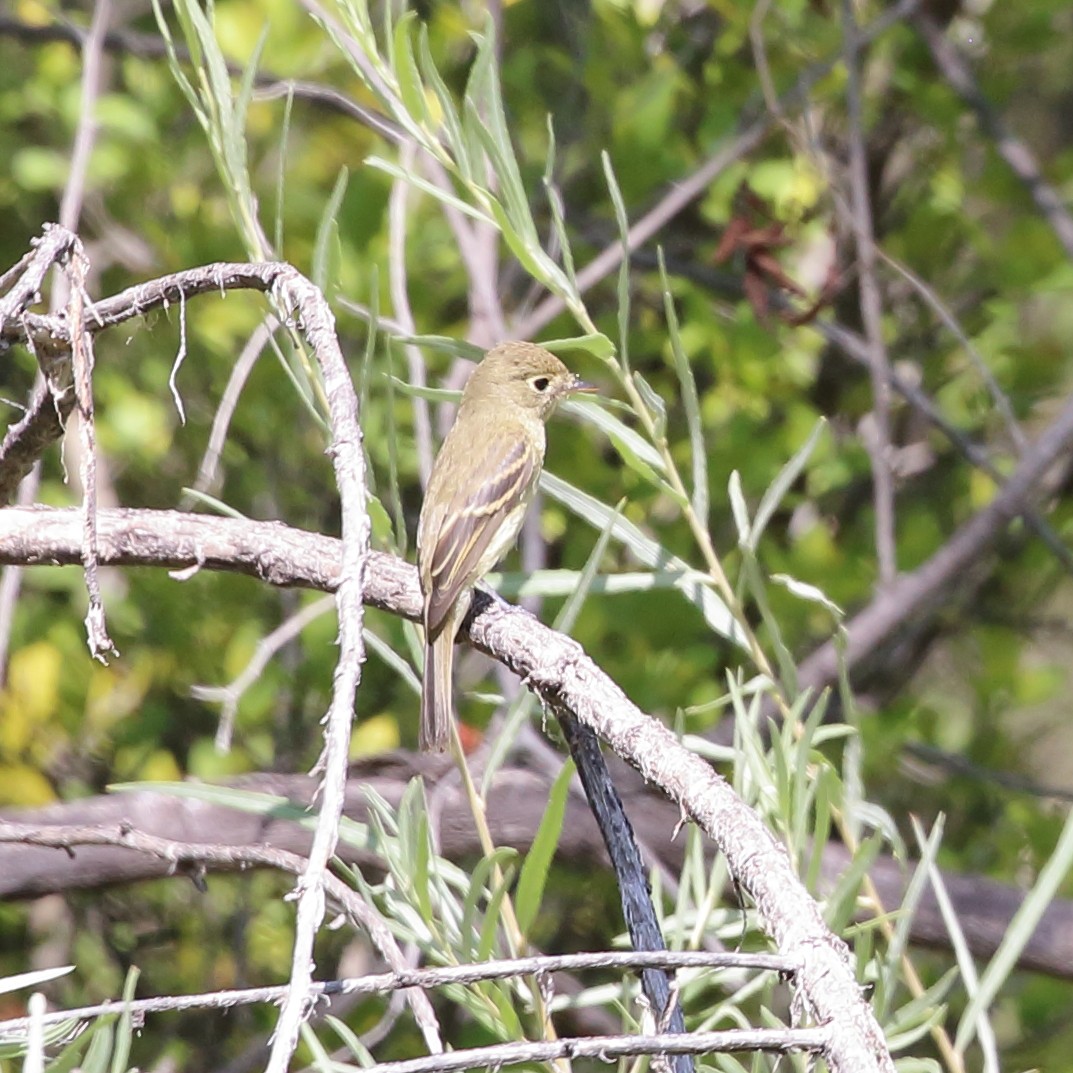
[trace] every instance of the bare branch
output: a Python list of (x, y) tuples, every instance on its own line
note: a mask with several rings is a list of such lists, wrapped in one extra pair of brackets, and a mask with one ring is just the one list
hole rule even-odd
[[(136, 817), (138, 830), (188, 843), (272, 847), (307, 854), (312, 835), (300, 822), (220, 806), (195, 798), (141, 790), (4, 812), (6, 819), (31, 828), (84, 826), (120, 828)], [(169, 874), (167, 862), (123, 847), (84, 846), (74, 853), (0, 840), (0, 899), (33, 898), (48, 893), (115, 887)], [(438, 852), (457, 862), (481, 853), (468, 804), (451, 774), (450, 761), (415, 753), (392, 752), (350, 766), (345, 815), (357, 823), (368, 823), (367, 793), (372, 792), (396, 808), (412, 778), (421, 777), (432, 786), (437, 813)], [(983, 960), (992, 957), (1024, 899), (1024, 891), (979, 875), (942, 872), (973, 954)], [(495, 844), (527, 853), (535, 837), (554, 771), (541, 775), (528, 768), (505, 767), (486, 789), (488, 821)], [(666, 837), (680, 818), (674, 805), (613, 757), (613, 778), (650, 864), (678, 874), (685, 860), (685, 842)], [(1073, 970), (1073, 902), (1057, 899), (1049, 906), (1018, 960), (1019, 967), (1068, 980)], [(606, 851), (591, 812), (581, 796), (570, 795), (556, 858), (586, 868), (607, 866)], [(231, 780), (226, 784), (247, 792), (282, 798), (302, 810), (309, 807), (317, 787), (313, 779), (301, 774), (258, 773)], [(933, 895), (925, 893), (911, 921), (911, 942), (949, 950), (949, 937)], [(868, 871), (885, 904), (896, 905), (904, 900), (907, 878), (904, 863), (881, 855)], [(851, 864), (851, 853), (840, 843), (825, 846), (820, 891), (832, 892)], [(364, 847), (342, 841), (337, 855), (368, 873), (380, 872), (385, 865)], [(220, 860), (205, 863), (205, 871), (219, 873), (241, 868)], [(970, 778), (995, 778), (994, 773), (970, 772)]]
[[(211, 843), (203, 844), (186, 843), (145, 833), (125, 823), (113, 829), (102, 827), (48, 827), (35, 829), (0, 820), (0, 841), (66, 848), (89, 845), (108, 845), (126, 848), (159, 857), (175, 867), (181, 864), (198, 868), (206, 863), (253, 864), (272, 867), (305, 878), (309, 873), (309, 861), (306, 857), (283, 850), (261, 846), (229, 846)], [(410, 972), (409, 965), (387, 926), (377, 912), (343, 881), (327, 872), (322, 881), (325, 891), (347, 916), (353, 926), (365, 931), (386, 963), (399, 973)], [(412, 989), (407, 995), (419, 1024), (430, 1027), (435, 1037), (436, 1018), (426, 995)], [(291, 984), (280, 990), (284, 999), (293, 991), (293, 975)]]
[(103, 49), (112, 10), (111, 0), (96, 0), (90, 28), (82, 43), (82, 71), (79, 121), (73, 148), (69, 173), (59, 210), (59, 223), (73, 232), (78, 229), (90, 157), (97, 135), (96, 108), (101, 89)]
[(969, 66), (947, 39), (941, 27), (923, 7), (914, 16), (912, 20), (928, 47), (941, 74), (960, 97), (975, 113), (982, 129), (994, 142), (997, 151), (1020, 181), (1024, 184), (1037, 208), (1047, 221), (1068, 258), (1073, 259), (1073, 217), (1058, 192), (1046, 180), (1030, 148), (1012, 132), (982, 92)]
[(890, 450), (890, 367), (882, 332), (882, 304), (876, 274), (875, 241), (868, 181), (858, 60), (860, 47), (852, 0), (842, 0), (844, 53), (847, 70), (847, 101), (849, 125), (849, 169), (851, 216), (859, 275), (860, 309), (868, 351), (872, 390), (871, 427), (863, 438), (871, 457), (875, 519), (875, 539), (880, 588), (888, 586), (895, 580), (897, 572), (894, 503), (894, 488)]
[(201, 461), (193, 488), (197, 492), (208, 492), (215, 487), (218, 477), (218, 468), (231, 420), (237, 407), (242, 390), (265, 346), (279, 327), (279, 320), (273, 315), (268, 315), (254, 330), (235, 363), (214, 416), (207, 446)]
[[(544, 626), (526, 612), (479, 592), (466, 627), (471, 642), (512, 669), (548, 704), (572, 712), (645, 777), (656, 784), (717, 843), (742, 888), (755, 900), (762, 927), (784, 954), (805, 964), (798, 989), (807, 1008), (821, 1021), (833, 1023), (830, 1067), (836, 1071), (892, 1069), (879, 1029), (856, 984), (847, 947), (826, 929), (820, 912), (795, 875), (785, 849), (706, 762), (684, 749), (667, 727), (642, 713), (572, 640)], [(173, 560), (184, 547), (187, 562), (208, 565), (229, 545), (236, 551), (229, 568), (246, 570), (271, 563), (284, 568), (292, 585), (318, 565), (330, 567), (331, 540), (240, 520), (200, 518), (203, 541), (190, 540), (196, 520), (176, 514), (164, 515), (169, 525), (145, 546), (146, 528), (121, 523), (153, 517), (147, 512), (102, 512), (101, 553), (141, 547)], [(11, 509), (0, 513), (0, 555), (12, 556), (20, 549), (38, 562), (58, 559), (65, 511)], [(370, 604), (383, 607), (390, 598), (397, 612), (416, 619), (421, 605), (415, 568), (370, 551), (366, 598)], [(279, 548), (283, 537), (292, 549), (310, 541), (304, 557), (282, 563)], [(37, 522), (20, 533), (12, 521), (17, 516)], [(186, 541), (178, 541), (171, 529), (186, 529)], [(114, 530), (106, 524), (112, 518), (121, 524)]]
[(216, 748), (220, 753), (230, 750), (233, 730), (239, 702), (244, 694), (258, 679), (273, 656), (283, 647), (298, 636), (305, 627), (330, 610), (333, 602), (327, 598), (322, 598), (292, 614), (273, 631), (259, 641), (252, 656), (243, 669), (228, 685), (222, 687), (199, 685), (191, 687), (191, 697), (210, 703), (220, 703), (222, 709), (215, 739)]
[[(1073, 395), (1050, 425), (1024, 453), (1020, 464), (988, 506), (962, 525), (940, 550), (914, 572), (902, 575), (891, 588), (879, 594), (876, 600), (847, 623), (848, 647), (845, 656), (850, 669), (859, 664), (905, 623), (929, 614), (938, 606), (981, 555), (991, 548), (1010, 522), (1046, 490), (1049, 470), (1073, 449)], [(834, 644), (829, 642), (807, 657), (799, 666), (799, 680), (802, 688), (822, 689), (837, 683), (839, 654)]]

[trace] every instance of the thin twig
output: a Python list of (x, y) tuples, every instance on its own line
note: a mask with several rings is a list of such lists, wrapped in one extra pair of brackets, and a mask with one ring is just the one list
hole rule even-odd
[(98, 0), (94, 5), (90, 28), (82, 43), (82, 72), (79, 120), (71, 156), (70, 169), (59, 208), (59, 223), (73, 232), (78, 230), (89, 163), (98, 130), (96, 119), (97, 102), (101, 91), (102, 57), (112, 10), (111, 0)]
[(899, 275), (906, 280), (954, 337), (963, 349), (971, 364), (986, 387), (1011, 439), (1019, 454), (1026, 449), (1028, 441), (1012, 407), (1008, 396), (1002, 389), (987, 363), (953, 313), (932, 287), (905, 264), (877, 245), (875, 251), (879, 258)]
[(882, 303), (875, 270), (876, 254), (864, 137), (859, 60), (860, 50), (859, 31), (853, 9), (853, 0), (842, 0), (844, 55), (847, 71), (847, 95), (851, 221), (855, 241), (861, 314), (868, 351), (872, 391), (871, 426), (864, 438), (871, 460), (875, 517), (875, 538), (879, 583), (881, 587), (892, 585), (897, 573), (894, 491), (890, 446), (890, 365), (882, 330)]
[(330, 611), (333, 605), (331, 598), (323, 598), (312, 603), (287, 618), (275, 629), (259, 641), (252, 656), (240, 673), (224, 687), (195, 685), (190, 688), (191, 697), (202, 701), (222, 704), (222, 709), (214, 743), (218, 752), (229, 752), (239, 702), (245, 693), (257, 680), (274, 655), (303, 631), (309, 624)]
[(279, 327), (279, 320), (270, 313), (257, 327), (247, 341), (234, 365), (214, 416), (207, 445), (198, 468), (198, 474), (193, 486), (194, 491), (204, 493), (212, 490), (217, 480), (217, 472), (230, 425), (244, 386), (265, 346)]
[(969, 66), (947, 39), (940, 25), (923, 6), (913, 15), (913, 22), (929, 49), (940, 73), (960, 97), (975, 113), (982, 129), (993, 141), (999, 154), (1026, 188), (1040, 212), (1047, 221), (1068, 258), (1073, 259), (1073, 217), (1057, 190), (1047, 182), (1030, 148), (1009, 129), (1004, 119), (997, 113), (980, 88)]
[[(195, 871), (205, 863), (246, 864), (272, 867), (302, 877), (308, 873), (308, 858), (280, 849), (263, 846), (234, 846), (180, 842), (142, 832), (127, 823), (112, 827), (96, 826), (46, 826), (17, 824), (0, 820), (0, 842), (13, 842), (66, 849), (91, 845), (114, 845), (159, 857), (172, 863), (190, 866)], [(332, 899), (347, 915), (353, 926), (366, 932), (380, 955), (400, 975), (411, 970), (389, 929), (377, 912), (339, 878), (329, 872), (323, 877), (323, 886)], [(406, 992), (419, 1025), (432, 1028), (432, 1040), (436, 1039), (435, 1014), (423, 993), (415, 989)], [(200, 1005), (226, 1007), (240, 1004), (240, 999), (225, 1000), (224, 996), (264, 995), (266, 989), (252, 989), (245, 992), (218, 992), (215, 1002), (201, 1003), (179, 1000), (177, 1005), (148, 1007), (158, 1009), (196, 1008)], [(62, 1021), (74, 1016), (80, 1018), (107, 1011), (108, 1006), (48, 1015), (49, 1022)], [(274, 989), (270, 998), (251, 998), (246, 1001), (284, 1001), (293, 991), (293, 976), (291, 982)], [(19, 1027), (16, 1022), (0, 1023), (0, 1033)], [(176, 1001), (156, 999), (149, 1003)]]
[(931, 558), (911, 573), (901, 575), (898, 581), (846, 624), (847, 650), (840, 655), (833, 643), (824, 644), (799, 664), (799, 686), (817, 691), (837, 684), (840, 658), (850, 670), (870, 656), (900, 627), (930, 612), (947, 598), (964, 574), (998, 539), (1010, 521), (1023, 512), (1027, 504), (1038, 497), (1053, 466), (1073, 450), (1073, 395), (1052, 422), (1025, 452), (1019, 465), (986, 507), (963, 524)]
[(94, 362), (93, 338), (85, 329), (85, 310), (88, 298), (85, 289), (85, 275), (88, 265), (79, 242), (70, 254), (67, 265), (70, 292), (66, 318), (72, 338), (71, 360), (79, 422), (80, 440), (80, 480), (82, 487), (83, 550), (82, 555), (88, 605), (85, 621), (88, 646), (92, 657), (105, 664), (109, 655), (118, 656), (118, 651), (108, 635), (99, 581), (97, 535), (97, 457), (92, 383)]

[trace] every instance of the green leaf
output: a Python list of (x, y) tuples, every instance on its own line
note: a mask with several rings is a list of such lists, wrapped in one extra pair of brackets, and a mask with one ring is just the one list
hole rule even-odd
[(141, 971), (136, 967), (130, 967), (125, 978), (120, 1014), (116, 1027), (114, 1048), (111, 1065), (111, 1073), (127, 1073), (133, 1030), (133, 1021), (129, 1005), (135, 999), (137, 982)]
[(649, 411), (653, 415), (656, 435), (662, 437), (666, 428), (666, 404), (662, 398), (640, 373), (634, 372), (632, 376), (634, 384), (642, 400)]
[(431, 126), (427, 103), (420, 75), (414, 54), (410, 30), (411, 25), (418, 19), (415, 11), (407, 11), (397, 20), (392, 37), (393, 51), (391, 58), (391, 66), (395, 74), (402, 103), (413, 119), (426, 126)]
[(742, 633), (725, 604), (711, 588), (707, 578), (694, 570), (687, 564), (606, 505), (545, 470), (540, 479), (540, 488), (598, 529), (611, 525), (613, 536), (622, 543), (644, 564), (671, 576), (674, 584), (701, 612), (711, 628), (721, 636), (741, 647), (746, 647)]
[(706, 529), (709, 523), (709, 506), (707, 452), (704, 440), (699, 401), (693, 370), (682, 348), (678, 321), (666, 269), (662, 247), (658, 247), (657, 252), (665, 315), (675, 369), (678, 377), (690, 441), (693, 491), (692, 500), (693, 511)]
[(571, 781), (577, 769), (571, 760), (567, 760), (550, 788), (547, 806), (521, 870), (515, 898), (515, 912), (521, 933), (528, 937), (541, 905), (548, 872), (560, 838)]
[(624, 202), (609, 155), (605, 149), (601, 154), (601, 161), (607, 186), (613, 205), (618, 233), (623, 253), (618, 275), (617, 294), (617, 306), (620, 362), (624, 371), (628, 376), (630, 370), (628, 350), (628, 344), (630, 317), (630, 295), (629, 282), (630, 268), (629, 245), (629, 224)]
[(420, 71), (426, 83), (430, 86), (438, 101), (442, 115), (442, 123), (445, 139), (457, 166), (461, 179), (469, 186), (473, 183), (480, 161), (471, 159), (468, 144), (463, 131), (459, 114), (454, 99), (435, 64), (431, 52), (427, 25), (422, 23), (419, 31), (417, 60)]
[(331, 194), (325, 205), (317, 228), (314, 245), (311, 276), (312, 281), (323, 294), (328, 294), (330, 280), (337, 277), (335, 270), (329, 274), (329, 254), (331, 241), (338, 236), (337, 218), (347, 186), (349, 171), (344, 167), (339, 172)]
[(858, 894), (865, 875), (878, 857), (882, 848), (882, 839), (873, 835), (863, 840), (858, 846), (857, 852), (839, 877), (835, 890), (828, 896), (824, 909), (824, 919), (835, 934), (840, 934), (843, 928), (851, 922), (856, 906)]
[(406, 182), (425, 193), (439, 202), (453, 207), (464, 214), (485, 224), (495, 225), (496, 221), (486, 212), (459, 198), (449, 191), (429, 181), (414, 170), (405, 170), (395, 163), (376, 156), (371, 156), (365, 159), (365, 164)]
[[(491, 877), (495, 868), (503, 866), (517, 857), (516, 851), (508, 847), (498, 847), (492, 854), (482, 857), (474, 867), (469, 885), (464, 898), (460, 937), (459, 962), (464, 963), (473, 960), (473, 956), (483, 931), (483, 923), (488, 915), (486, 908), (483, 912), (480, 903), (487, 893), (491, 898)], [(494, 921), (498, 927), (498, 920)]]
[(747, 506), (742, 489), (740, 473), (736, 469), (731, 472), (728, 482), (728, 496), (734, 521), (738, 534), (739, 544), (743, 545), (747, 543), (751, 525)]
[(768, 523), (792, 485), (801, 473), (826, 425), (825, 419), (821, 418), (816, 424), (806, 441), (780, 471), (763, 496), (754, 518), (751, 531), (746, 542), (755, 550), (760, 538)]
[(550, 351), (557, 354), (563, 351), (582, 350), (602, 359), (607, 359), (613, 356), (615, 352), (615, 347), (611, 340), (603, 333), (590, 333), (585, 335), (539, 342), (541, 346)]
[(972, 996), (961, 1020), (955, 1039), (955, 1046), (961, 1054), (977, 1034), (979, 1024), (986, 1022), (986, 1012), (1016, 967), (1019, 956), (1031, 938), (1073, 864), (1073, 809), (1067, 813), (1062, 831), (1054, 850), (1013, 917), (995, 953), (981, 976), (979, 988)]
[(497, 951), (497, 940), (502, 924), (502, 903), (509, 895), (513, 883), (514, 865), (512, 860), (511, 864), (504, 865), (500, 879), (491, 893), (482, 922), (479, 942), (477, 948), (476, 961), (485, 961), (494, 956)]
[(0, 994), (4, 994), (25, 988), (38, 988), (43, 984), (67, 974), (74, 970), (74, 965), (56, 967), (24, 972), (0, 978)]
[(625, 460), (629, 462), (628, 455), (650, 470), (656, 470), (660, 477), (654, 476), (655, 483), (659, 483), (660, 478), (665, 471), (662, 454), (642, 436), (598, 403), (571, 400), (559, 407), (562, 413), (577, 417), (582, 421), (595, 427), (609, 437)]

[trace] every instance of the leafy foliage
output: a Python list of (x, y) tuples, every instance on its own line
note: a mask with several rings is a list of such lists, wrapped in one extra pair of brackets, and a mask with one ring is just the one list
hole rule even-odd
[[(1003, 787), (993, 771), (1045, 786), (1065, 781), (1069, 577), (1019, 522), (938, 614), (920, 618), (854, 679), (864, 709), (797, 697), (796, 665), (876, 595), (875, 528), (868, 435), (874, 400), (867, 371), (848, 357), (831, 326), (860, 334), (859, 296), (848, 235), (845, 84), (840, 23), (826, 4), (505, 4), (500, 31), (464, 4), (424, 4), (403, 15), (343, 0), (312, 17), (286, 0), (224, 0), (134, 18), (106, 57), (80, 231), (91, 247), (94, 295), (142, 278), (213, 260), (284, 257), (316, 279), (333, 301), (361, 395), (378, 546), (404, 552), (419, 508), (421, 390), (409, 391), (411, 344), (431, 383), (456, 385), (461, 342), (437, 349), (430, 338), (488, 342), (451, 212), (498, 235), (491, 285), (511, 323), (579, 346), (565, 356), (620, 406), (576, 406), (553, 428), (540, 529), (543, 569), (505, 575), (501, 591), (541, 598), (641, 707), (699, 736), (733, 713), (736, 750), (711, 750), (792, 851), (803, 875), (819, 879), (815, 836), (835, 828), (860, 841), (855, 864), (825, 897), (831, 925), (851, 930), (869, 860), (944, 815), (944, 841), (925, 861), (998, 876), (1054, 874), (1062, 826), (1033, 793)], [(335, 655), (332, 617), (317, 618), (241, 697), (232, 752), (215, 753), (216, 712), (190, 691), (236, 678), (261, 638), (311, 599), (217, 574), (176, 581), (139, 570), (109, 577), (106, 601), (121, 660), (100, 668), (85, 653), (79, 575), (40, 568), (26, 572), (0, 699), (0, 790), (5, 804), (36, 805), (100, 791), (107, 783), (308, 767), (316, 757)], [(894, 367), (1008, 474), (1033, 436), (1069, 391), (1070, 260), (990, 143), (974, 127), (911, 24), (894, 24), (867, 52), (865, 113), (886, 342)], [(232, 295), (101, 337), (95, 391), (109, 492), (124, 505), (189, 506), (222, 394), (264, 308)], [(91, 904), (75, 899), (79, 971), (54, 994), (71, 1005), (86, 991), (117, 993), (132, 962), (154, 994), (282, 975), (289, 922), (274, 879), (213, 881), (214, 907), (170, 882), (125, 897), (124, 910), (90, 928)], [(324, 443), (322, 390), (298, 343), (282, 332), (253, 364), (230, 422), (214, 481), (200, 489), (231, 510), (330, 533), (340, 525)], [(81, 60), (69, 41), (21, 41), (0, 37), (0, 139), (11, 167), (0, 173), (0, 265), (14, 264), (62, 197), (79, 120)], [(1032, 116), (1031, 143), (1056, 187), (1068, 186), (1070, 159), (1059, 138), (1071, 39), (1063, 4), (959, 14), (950, 31), (989, 56), (977, 69), (984, 93), (1013, 120)], [(916, 569), (996, 494), (996, 486), (904, 400), (891, 405), (898, 568)], [(873, 919), (856, 932), (858, 957), (907, 1056), (932, 1056), (925, 1033), (947, 1002), (980, 1004), (944, 961), (920, 961), (925, 995), (910, 1000), (899, 961), (905, 935), (883, 939)], [(353, 744), (355, 755), (415, 741), (415, 630), (375, 615)], [(1004, 1062), (1054, 1068), (1066, 1040), (1063, 985), (1010, 977), (1004, 964), (980, 983), (1007, 1028)], [(587, 286), (584, 268), (653, 205), (776, 103), (785, 124), (726, 166), (626, 264)], [(716, 901), (726, 877), (693, 840), (679, 890), (664, 892), (668, 931), (690, 946), (709, 933), (736, 942), (742, 917)], [(444, 957), (499, 942), (485, 926), (510, 884), (486, 859), (471, 879), (442, 872), (439, 908), (460, 902), (449, 941), (413, 927), (405, 936)], [(422, 840), (419, 800), (380, 818), (393, 867), (374, 896), (413, 910), (401, 889), (409, 870), (447, 868)], [(499, 1032), (516, 995), (457, 992), (483, 1033)], [(5, 971), (25, 969), (26, 916), (6, 910), (0, 941)], [(2, 397), (23, 400), (35, 370), (30, 354), (6, 354)], [(58, 454), (44, 459), (40, 500), (77, 503)], [(760, 691), (777, 682), (794, 717), (764, 739)], [(770, 995), (719, 996), (708, 1024), (754, 1015)], [(22, 25), (59, 25), (59, 10), (43, 0), (14, 5)], [(182, 337), (188, 356), (176, 379), (187, 421), (181, 424), (167, 387)], [(1061, 539), (1070, 525), (1061, 486), (1047, 520)], [(188, 1026), (172, 1057), (205, 1060)], [(317, 80), (336, 100), (287, 87), (284, 79)], [(402, 225), (388, 211), (401, 183), (410, 183)], [(144, 956), (160, 941), (178, 953), (171, 964)], [(474, 723), (492, 714), (476, 697), (462, 706)], [(518, 900), (526, 924), (540, 917), (528, 894)], [(324, 959), (342, 957), (342, 940), (326, 939)], [(406, 159), (388, 129), (422, 151)], [(723, 248), (730, 227), (755, 240)], [(536, 318), (549, 296), (559, 300), (552, 320)], [(212, 937), (239, 933), (236, 955)], [(355, 104), (393, 125), (360, 122)], [(807, 78), (807, 113), (793, 90)], [(920, 779), (921, 756), (941, 777)]]

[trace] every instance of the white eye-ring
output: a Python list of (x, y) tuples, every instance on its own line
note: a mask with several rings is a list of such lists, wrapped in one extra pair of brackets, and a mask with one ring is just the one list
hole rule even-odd
[(530, 379), (529, 383), (534, 390), (540, 393), (545, 392), (549, 387), (551, 382), (549, 377), (545, 376), (537, 376)]

